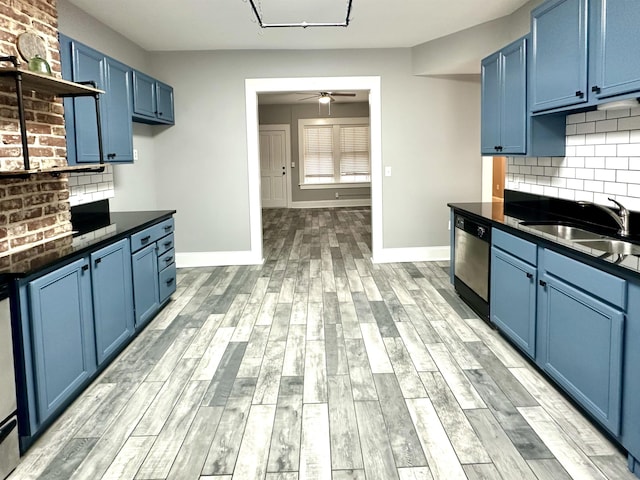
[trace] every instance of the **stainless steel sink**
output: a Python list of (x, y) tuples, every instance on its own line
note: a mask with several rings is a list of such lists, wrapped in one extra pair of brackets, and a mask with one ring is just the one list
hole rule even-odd
[(640, 255), (640, 245), (634, 244), (620, 240), (607, 238), (601, 238), (603, 239), (591, 240), (582, 240), (578, 242), (584, 246), (605, 252), (624, 255)]
[(595, 233), (573, 226), (557, 223), (550, 223), (522, 222), (519, 224), (543, 233), (549, 234), (566, 240), (596, 240), (605, 238), (603, 235)]

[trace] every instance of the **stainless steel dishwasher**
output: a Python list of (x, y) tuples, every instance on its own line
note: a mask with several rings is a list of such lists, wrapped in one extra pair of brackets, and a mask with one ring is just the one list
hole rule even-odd
[(459, 295), (485, 320), (489, 321), (489, 286), (491, 231), (490, 225), (464, 215), (455, 214), (454, 249), (454, 286)]
[(5, 479), (15, 468), (19, 461), (19, 449), (18, 442), (16, 393), (15, 386), (14, 359), (13, 355), (10, 307), (10, 301), (8, 297), (8, 286), (0, 283), (0, 479)]

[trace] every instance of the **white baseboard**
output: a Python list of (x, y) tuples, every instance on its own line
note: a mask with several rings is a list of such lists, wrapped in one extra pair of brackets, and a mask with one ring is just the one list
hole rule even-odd
[(423, 247), (401, 248), (383, 248), (373, 254), (372, 263), (391, 263), (410, 262), (433, 261), (441, 261), (450, 259), (450, 246), (437, 246), (435, 247)]
[(371, 206), (371, 198), (363, 198), (361, 199), (353, 199), (341, 200), (341, 199), (317, 201), (302, 201), (292, 202), (288, 207), (294, 209), (309, 208), (317, 208), (340, 207), (350, 207)]
[(192, 252), (176, 253), (176, 265), (178, 268), (201, 267), (240, 265), (261, 265), (264, 261), (261, 257), (257, 257), (253, 251), (233, 251), (231, 252)]

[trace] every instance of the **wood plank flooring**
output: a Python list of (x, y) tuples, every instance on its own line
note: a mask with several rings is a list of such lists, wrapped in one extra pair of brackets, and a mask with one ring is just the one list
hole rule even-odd
[(371, 264), (370, 210), (364, 209), (264, 210), (264, 265), (179, 269), (178, 289), (171, 302), (38, 441), (25, 456), (10, 480), (73, 479), (285, 480), (500, 479), (507, 480), (634, 479), (626, 469), (626, 458), (498, 334), (473, 314), (454, 292), (448, 280), (448, 262), (421, 262), (401, 264)]

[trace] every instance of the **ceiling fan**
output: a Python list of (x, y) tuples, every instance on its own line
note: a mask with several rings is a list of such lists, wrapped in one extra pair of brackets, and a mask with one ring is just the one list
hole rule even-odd
[[(321, 91), (310, 96), (303, 98), (297, 100), (302, 101), (314, 98), (317, 98), (319, 103), (324, 104), (328, 104), (335, 101), (335, 97), (339, 96), (350, 97), (355, 97), (357, 93), (353, 92), (337, 92)], [(295, 92), (298, 94), (305, 95), (310, 92)]]

